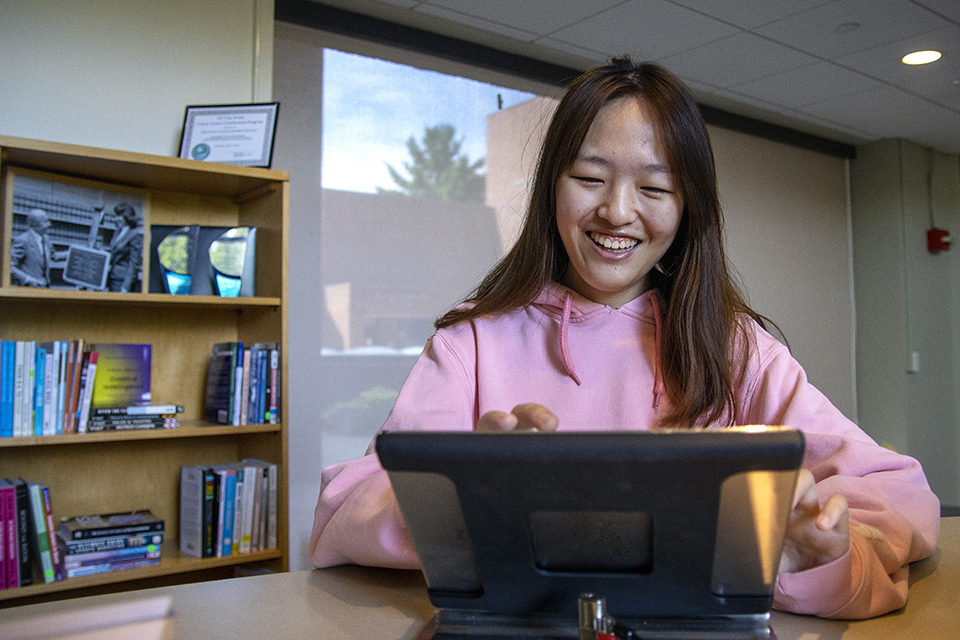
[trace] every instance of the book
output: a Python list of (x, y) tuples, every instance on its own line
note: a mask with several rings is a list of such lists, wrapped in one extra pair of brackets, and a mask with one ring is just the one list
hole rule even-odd
[(252, 346), (243, 350), (243, 373), (240, 388), (241, 403), (240, 407), (239, 420), (239, 425), (245, 425), (249, 424), (249, 395), (251, 367)]
[(119, 407), (91, 407), (91, 417), (104, 416), (171, 416), (178, 413), (182, 413), (184, 409), (183, 405), (163, 404), (152, 404), (148, 405), (123, 406)]
[(0, 344), (0, 437), (13, 437), (14, 372), (16, 345), (15, 341), (3, 340)]
[(203, 468), (204, 480), (203, 531), (203, 557), (216, 557), (217, 532), (217, 504), (219, 500), (219, 486), (216, 473), (210, 468)]
[[(238, 553), (249, 553), (252, 549), (253, 525), (256, 511), (255, 506), (256, 487), (258, 479), (261, 475), (256, 467), (240, 462), (235, 464), (238, 477), (238, 487), (243, 487), (238, 501), (239, 505), (238, 509), (240, 528), (240, 536), (235, 535)], [(242, 473), (242, 482), (239, 480)]]
[(20, 478), (6, 478), (15, 487), (17, 506), (17, 535), (19, 570), (19, 586), (25, 586), (32, 584), (32, 556), (30, 538), (31, 505), (28, 484)]
[(62, 435), (64, 426), (64, 416), (66, 409), (67, 382), (69, 369), (68, 369), (70, 342), (69, 340), (60, 341), (60, 348), (59, 379), (57, 403), (55, 410), (55, 416), (56, 421), (55, 430), (55, 435)]
[(242, 341), (234, 344), (234, 386), (231, 399), (230, 423), (234, 426), (240, 426), (241, 422), (240, 415), (243, 391), (242, 387), (243, 377), (243, 355), (244, 349)]
[(157, 565), (161, 562), (159, 557), (154, 558), (126, 559), (70, 569), (64, 572), (67, 578), (73, 578), (98, 574), (123, 569)]
[(265, 486), (265, 514), (261, 517), (265, 531), (264, 549), (277, 549), (278, 508), (278, 468), (276, 464), (257, 459), (247, 458), (242, 461), (247, 464), (259, 467), (264, 470)]
[(222, 424), (233, 424), (233, 418), (232, 414), (235, 389), (235, 380), (237, 364), (236, 342), (223, 342), (214, 345), (209, 359), (207, 381), (205, 390), (204, 411), (204, 418), (210, 422)]
[(159, 546), (163, 542), (164, 532), (149, 532), (145, 534), (128, 536), (124, 535), (76, 540), (67, 540), (57, 531), (57, 543), (62, 556), (123, 549), (131, 547), (140, 547), (146, 545), (152, 545)]
[(180, 476), (180, 504), (179, 508), (180, 520), (180, 550), (181, 554), (199, 558), (203, 557), (205, 544), (204, 539), (204, 524), (205, 476), (203, 467), (191, 466), (182, 466)]
[(88, 566), (127, 560), (154, 558), (160, 558), (160, 546), (152, 544), (100, 551), (64, 555), (64, 569), (69, 570)]
[(53, 369), (58, 366), (59, 346), (59, 341), (44, 342), (40, 346), (45, 352), (42, 407), (42, 414), (41, 435), (45, 436), (54, 435), (55, 431), (54, 405), (55, 399), (55, 387), (58, 381), (58, 372)]
[(54, 570), (55, 581), (61, 581), (63, 578), (63, 567), (59, 551), (57, 544), (56, 531), (53, 514), (52, 503), (49, 486), (41, 485), (40, 490), (43, 502), (44, 514), (46, 525), (47, 541), (50, 548), (51, 558)]
[(29, 436), (33, 434), (34, 399), (36, 364), (36, 341), (23, 341), (24, 346), (23, 365), (23, 389), (20, 436)]
[(0, 481), (0, 590), (8, 589), (9, 554), (8, 523), (11, 514), (6, 501), (5, 488), (2, 481)]
[(90, 344), (90, 350), (98, 352), (97, 373), (92, 392), (91, 408), (131, 406), (150, 403), (152, 398), (151, 389), (152, 348), (151, 344), (108, 343)]
[(63, 433), (76, 433), (76, 413), (78, 408), (79, 390), (83, 359), (84, 343), (83, 339), (70, 340), (70, 352), (67, 372), (68, 384), (63, 421)]
[(47, 522), (42, 492), (43, 484), (28, 482), (30, 501), (30, 523), (31, 527), (29, 532), (32, 548), (32, 553), (38, 564), (42, 578), (45, 583), (52, 583), (56, 581), (56, 577), (50, 545), (50, 539), (47, 530)]
[(115, 536), (125, 536), (164, 531), (164, 521), (156, 517), (148, 509), (129, 512), (121, 512), (105, 514), (94, 514), (61, 519), (59, 530), (61, 536), (68, 541)]
[(114, 431), (121, 430), (150, 429), (171, 429), (179, 427), (179, 418), (173, 417), (144, 415), (146, 416), (100, 416), (89, 419), (86, 428), (86, 432)]
[(279, 420), (280, 371), (279, 366), (280, 353), (278, 349), (272, 349), (270, 353), (270, 397), (267, 423), (272, 424), (278, 424)]
[(36, 344), (34, 348), (34, 365), (33, 398), (32, 411), (33, 415), (32, 424), (32, 434), (35, 436), (43, 436), (43, 405), (45, 376), (46, 354), (45, 348), (40, 344)]
[(17, 529), (17, 504), (16, 489), (13, 484), (5, 480), (0, 480), (0, 589), (19, 587), (19, 571)]
[(235, 508), (236, 484), (236, 471), (225, 465), (216, 465), (211, 467), (218, 477), (219, 485), (218, 524), (217, 529), (218, 535), (216, 547), (216, 557), (232, 555)]
[(86, 433), (89, 418), (92, 398), (98, 365), (99, 351), (92, 349), (86, 359), (86, 371), (84, 383), (81, 392), (80, 406), (78, 412), (78, 424), (77, 433)]

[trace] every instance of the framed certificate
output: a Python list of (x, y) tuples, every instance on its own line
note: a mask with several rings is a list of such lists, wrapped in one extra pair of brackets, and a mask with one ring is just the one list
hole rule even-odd
[(261, 103), (255, 104), (196, 106), (187, 106), (180, 148), (180, 157), (190, 159), (245, 166), (270, 168), (271, 163), (279, 103)]

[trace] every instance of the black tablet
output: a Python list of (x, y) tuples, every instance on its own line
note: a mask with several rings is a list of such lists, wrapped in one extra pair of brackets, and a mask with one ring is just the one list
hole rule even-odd
[(805, 450), (801, 432), (779, 427), (743, 427), (718, 430), (680, 430), (636, 432), (383, 432), (376, 439), (376, 452), (388, 474), (423, 568), (431, 601), (437, 609), (482, 614), (577, 616), (578, 596), (587, 592), (604, 596), (611, 614), (619, 618), (715, 617), (768, 614), (796, 478)]

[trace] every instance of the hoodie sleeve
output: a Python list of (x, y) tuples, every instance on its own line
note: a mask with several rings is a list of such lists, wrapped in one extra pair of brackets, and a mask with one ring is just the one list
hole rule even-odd
[(845, 555), (826, 565), (800, 572), (779, 574), (775, 589), (774, 608), (824, 617), (854, 619), (874, 617), (901, 608), (907, 601), (909, 563), (928, 557), (936, 547), (939, 531), (939, 501), (930, 489), (919, 462), (880, 446), (838, 411), (807, 379), (804, 371), (784, 347), (763, 331), (757, 334), (759, 359), (753, 359), (747, 373), (746, 395), (739, 400), (746, 413), (740, 416), (744, 423), (779, 424), (803, 430), (807, 446), (803, 466), (811, 471), (816, 481), (821, 505), (832, 495), (843, 494), (849, 502), (851, 548)]
[[(371, 444), (365, 457), (328, 466), (322, 473), (320, 495), (316, 509), (309, 550), (311, 562), (317, 569), (345, 563), (394, 568), (420, 568), (386, 472), (381, 466)], [(429, 341), (403, 386), (383, 430), (473, 430), (473, 400), (475, 394), (462, 359), (438, 333)]]

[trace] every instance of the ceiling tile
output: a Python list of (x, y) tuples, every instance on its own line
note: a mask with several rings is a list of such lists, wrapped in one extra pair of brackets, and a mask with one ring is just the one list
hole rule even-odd
[(747, 33), (740, 34), (662, 59), (663, 64), (675, 73), (718, 87), (728, 88), (757, 79), (814, 64), (817, 59), (766, 39)]
[(538, 38), (538, 34), (518, 29), (499, 22), (494, 22), (473, 16), (463, 14), (440, 7), (427, 4), (422, 4), (415, 9), (418, 12), (449, 20), (460, 24), (513, 38), (525, 42), (530, 42)]
[(610, 55), (630, 54), (636, 59), (656, 59), (737, 33), (737, 29), (691, 11), (662, 0), (635, 0), (620, 5), (553, 34), (551, 38), (592, 50), (602, 51)]
[(926, 7), (932, 10), (960, 25), (960, 3), (955, 0), (914, 0), (915, 3)]
[(943, 135), (957, 134), (954, 138), (960, 137), (960, 114), (930, 103), (894, 87), (884, 86), (877, 89), (815, 104), (806, 105), (800, 111), (830, 120), (850, 123), (880, 138), (908, 138), (921, 143), (943, 148), (937, 141)]
[[(514, 0), (428, 0), (417, 9), (426, 12), (434, 12), (438, 10), (448, 10), (460, 15), (478, 18), (490, 24), (509, 27), (541, 36), (548, 35), (558, 30), (580, 22), (594, 15), (623, 2), (623, 0), (591, 0), (587, 2), (580, 0), (538, 0), (534, 2), (518, 2)], [(444, 17), (452, 17), (447, 12)]]
[(876, 88), (882, 85), (878, 81), (828, 62), (818, 63), (733, 86), (738, 93), (758, 98), (787, 107), (798, 107)]
[[(950, 22), (908, 0), (844, 0), (826, 5), (814, 10), (793, 16), (756, 29), (757, 33), (820, 57), (831, 59), (886, 43), (949, 26)], [(856, 22), (860, 27), (848, 33), (838, 33), (837, 26)]]
[(721, 2), (714, 0), (673, 0), (678, 4), (720, 20), (746, 29), (750, 29), (794, 15), (836, 1), (834, 0), (725, 0)]

